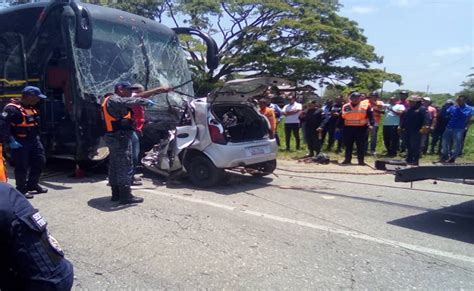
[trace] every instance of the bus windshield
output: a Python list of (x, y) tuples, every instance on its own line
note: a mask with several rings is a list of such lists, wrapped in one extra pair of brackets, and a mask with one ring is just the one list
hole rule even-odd
[[(191, 77), (185, 55), (179, 44), (177, 37), (158, 34), (150, 31), (142, 30), (132, 26), (127, 26), (101, 20), (95, 20), (92, 47), (88, 49), (81, 49), (73, 46), (73, 51), (77, 75), (78, 84), (84, 98), (99, 98), (109, 92), (113, 92), (113, 86), (119, 81), (129, 81), (133, 83), (139, 83), (148, 88), (166, 85), (171, 87), (180, 85), (189, 81)], [(154, 97), (159, 106), (178, 105), (182, 104), (183, 95), (172, 92), (168, 96), (168, 100), (158, 97)], [(190, 82), (179, 89), (187, 95), (194, 96), (192, 83)], [(71, 38), (74, 38), (74, 26), (71, 22), (69, 29)]]

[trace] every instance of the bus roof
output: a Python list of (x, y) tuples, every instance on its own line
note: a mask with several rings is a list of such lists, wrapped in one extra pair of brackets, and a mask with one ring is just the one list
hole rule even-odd
[[(135, 26), (138, 28), (157, 34), (161, 35), (165, 38), (172, 38), (175, 34), (171, 29), (153, 20), (137, 15), (116, 9), (97, 5), (83, 3), (78, 1), (81, 6), (86, 7), (92, 18), (92, 22), (96, 19), (118, 24), (125, 25)], [(29, 21), (11, 21), (11, 19), (29, 19), (31, 22), (31, 18), (36, 19), (38, 18), (41, 12), (50, 2), (38, 2), (12, 6), (7, 8), (0, 9), (0, 24), (1, 30), (11, 30), (8, 28), (17, 28), (23, 24), (26, 25), (31, 25)]]

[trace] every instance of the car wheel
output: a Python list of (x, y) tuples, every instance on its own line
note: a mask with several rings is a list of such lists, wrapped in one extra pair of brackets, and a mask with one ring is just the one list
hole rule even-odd
[(277, 164), (276, 160), (273, 160), (261, 163), (260, 163), (251, 168), (260, 171), (258, 172), (252, 173), (250, 174), (257, 177), (261, 177), (269, 175), (273, 173), (276, 168)]
[(207, 188), (216, 185), (222, 176), (225, 171), (216, 167), (208, 158), (201, 156), (194, 156), (187, 164), (186, 170), (192, 183), (197, 186), (203, 188)]

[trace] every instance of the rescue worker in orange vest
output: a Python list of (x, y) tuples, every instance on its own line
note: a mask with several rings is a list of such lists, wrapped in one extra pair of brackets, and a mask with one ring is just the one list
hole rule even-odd
[(28, 191), (34, 191), (38, 193), (45, 193), (49, 190), (38, 185), (41, 173), (46, 160), (43, 146), (40, 140), (39, 133), (39, 113), (36, 107), (40, 100), (48, 97), (42, 94), (39, 88), (32, 86), (26, 86), (22, 91), (22, 95), (20, 100), (13, 100), (8, 104), (4, 108), (0, 118), (0, 128), (2, 140), (9, 147), (15, 168), (16, 189), (29, 199), (34, 198)]
[(268, 107), (268, 103), (266, 99), (265, 98), (261, 98), (258, 102), (259, 106), (259, 112), (266, 117), (269, 122), (270, 126), (270, 130), (269, 131), (271, 140), (275, 137), (276, 129), (276, 123), (277, 123), (274, 110), (272, 108)]
[[(136, 105), (147, 106), (147, 107), (155, 105), (156, 103), (148, 99), (131, 97), (133, 89), (137, 89), (128, 82), (120, 82), (115, 85), (115, 93), (106, 95), (102, 105), (106, 129), (105, 140), (110, 152), (109, 157), (109, 176), (108, 174), (109, 183), (112, 189), (112, 196), (111, 201), (118, 201), (122, 204), (139, 203), (143, 202), (143, 198), (132, 195), (130, 187), (132, 183), (133, 175), (132, 144), (132, 135), (134, 131), (132, 112), (132, 107)], [(158, 90), (155, 94), (168, 92), (172, 90), (170, 87), (162, 87)]]
[(0, 182), (2, 182), (6, 183), (7, 181), (7, 175), (5, 161), (3, 155), (3, 145), (4, 144), (0, 143)]
[[(343, 124), (345, 151), (345, 158), (342, 164), (351, 164), (353, 145), (355, 141), (357, 148), (358, 165), (365, 165), (364, 159), (365, 149), (367, 141), (367, 131), (372, 128), (374, 124), (374, 119), (372, 110), (369, 103), (365, 101), (361, 103), (361, 94), (358, 92), (352, 92), (349, 96), (349, 100), (350, 102), (343, 105), (341, 117), (339, 121), (339, 125)], [(339, 129), (342, 126), (338, 126)]]

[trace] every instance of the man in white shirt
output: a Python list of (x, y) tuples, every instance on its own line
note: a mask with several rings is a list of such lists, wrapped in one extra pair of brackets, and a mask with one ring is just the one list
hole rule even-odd
[(385, 115), (383, 127), (383, 138), (385, 146), (387, 150), (387, 155), (390, 157), (395, 157), (397, 153), (399, 146), (399, 137), (398, 128), (400, 125), (400, 117), (406, 109), (404, 105), (397, 103), (398, 97), (392, 96), (389, 100), (390, 104), (384, 104), (385, 111)]
[(300, 127), (299, 115), (302, 110), (302, 105), (296, 101), (296, 97), (294, 96), (290, 98), (290, 103), (284, 106), (282, 113), (285, 117), (285, 127), (284, 125), (285, 132), (286, 150), (289, 151), (290, 149), (290, 143), (291, 133), (292, 131), (296, 141), (296, 150), (299, 150), (300, 148), (299, 125)]

